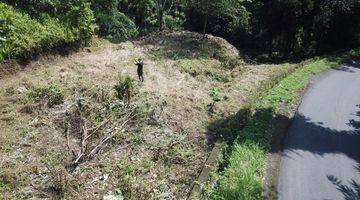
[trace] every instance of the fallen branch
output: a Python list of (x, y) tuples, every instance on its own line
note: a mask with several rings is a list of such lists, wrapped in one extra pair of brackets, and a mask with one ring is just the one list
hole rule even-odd
[(88, 155), (90, 157), (91, 157), (95, 154), (96, 154), (103, 144), (109, 140), (110, 139), (114, 137), (119, 131), (120, 128), (120, 132), (124, 126), (132, 119), (136, 116), (131, 116), (133, 117), (129, 117), (125, 122), (123, 122), (119, 128), (114, 128), (117, 130), (112, 132), (110, 132), (110, 134), (104, 139), (94, 148), (93, 149)]
[[(105, 121), (98, 126), (90, 129), (87, 129), (87, 124), (85, 120), (83, 120), (84, 124), (82, 128), (82, 139), (79, 153), (77, 154), (76, 158), (73, 163), (75, 166), (82, 162), (82, 161), (86, 159), (91, 158), (99, 151), (106, 142), (114, 137), (118, 132), (122, 130), (125, 125), (132, 119), (137, 115), (133, 115), (133, 111), (131, 113), (127, 115), (120, 120), (118, 121), (125, 121), (119, 126), (121, 127), (116, 127), (116, 123), (113, 124), (114, 129), (113, 127), (106, 135), (108, 135), (103, 139), (91, 150), (88, 149), (89, 145), (88, 146), (89, 142), (88, 141), (94, 133), (98, 131), (101, 127), (105, 126), (110, 120), (110, 119), (105, 120)], [(89, 134), (89, 130), (93, 130), (91, 134)], [(75, 155), (74, 151), (73, 154)]]
[(82, 128), (82, 132), (83, 132), (82, 136), (82, 140), (80, 148), (80, 150), (76, 159), (74, 163), (74, 164), (78, 164), (82, 159), (85, 155), (85, 153), (87, 149), (87, 139), (89, 138), (88, 135), (88, 131), (86, 127), (86, 122), (84, 119), (84, 124)]
[(67, 146), (68, 150), (74, 155), (72, 156), (76, 156), (76, 155), (73, 149), (72, 150), (70, 146), (69, 131), (69, 126), (70, 128), (69, 122), (66, 127), (66, 131), (64, 132), (66, 132)]

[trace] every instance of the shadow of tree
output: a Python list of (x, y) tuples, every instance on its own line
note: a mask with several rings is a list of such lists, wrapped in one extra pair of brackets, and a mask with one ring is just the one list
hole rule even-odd
[[(285, 143), (285, 147), (288, 153), (284, 153), (284, 156), (296, 150), (302, 150), (311, 152), (321, 156), (328, 153), (341, 153), (358, 162), (360, 162), (360, 152), (358, 149), (360, 142), (359, 124), (360, 122), (354, 119), (349, 120), (346, 124), (350, 127), (355, 128), (352, 130), (344, 131), (340, 131), (329, 128), (321, 122), (311, 122), (311, 119), (298, 114), (294, 117), (294, 122), (287, 136)], [(292, 134), (297, 132), (300, 127), (302, 134)], [(291, 143), (286, 142), (291, 140)]]
[[(348, 181), (348, 184), (344, 184), (341, 180), (333, 175), (328, 175), (327, 177), (330, 182), (336, 186), (337, 190), (341, 192), (342, 193), (345, 200), (359, 200), (360, 198), (360, 183), (356, 182), (356, 180), (352, 179)], [(358, 136), (360, 133), (360, 121), (357, 121), (353, 119), (349, 121), (348, 125), (353, 127), (357, 133)], [(358, 173), (360, 173), (360, 164), (356, 165), (358, 166), (354, 166)], [(356, 117), (360, 117), (360, 111), (356, 112)], [(360, 108), (360, 105), (357, 105), (358, 108)], [(359, 163), (359, 160), (356, 161)]]
[(360, 62), (351, 61), (347, 61), (345, 65), (335, 69), (335, 70), (347, 72), (354, 73), (356, 72), (351, 68), (360, 68)]
[[(344, 200), (359, 200), (360, 198), (360, 184), (356, 182), (356, 181), (352, 179), (353, 180), (348, 181), (348, 185), (344, 184), (343, 183), (343, 182), (336, 177), (332, 175), (328, 175), (327, 177), (329, 181), (335, 185), (338, 191), (339, 191), (343, 194)], [(356, 166), (358, 167), (355, 167), (358, 172), (360, 173), (360, 166)]]

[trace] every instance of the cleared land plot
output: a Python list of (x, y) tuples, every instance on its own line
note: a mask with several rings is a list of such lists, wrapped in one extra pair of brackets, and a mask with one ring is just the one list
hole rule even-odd
[[(91, 47), (89, 51), (79, 52), (66, 57), (52, 56), (31, 62), (25, 69), (0, 80), (0, 169), (0, 192), (3, 198), (32, 198), (65, 197), (69, 199), (99, 199), (105, 196), (123, 196), (129, 199), (182, 199), (186, 198), (209, 153), (213, 139), (222, 137), (221, 135), (208, 133), (207, 127), (210, 122), (238, 111), (257, 91), (273, 79), (283, 76), (297, 66), (291, 64), (273, 65), (248, 65), (241, 62), (236, 50), (224, 40), (209, 36), (206, 40), (201, 40), (202, 36), (188, 32), (181, 32), (163, 35), (157, 35), (131, 42), (112, 44), (102, 41), (100, 45)], [(135, 59), (141, 57), (145, 62), (145, 83), (135, 83), (133, 96), (129, 105), (117, 99), (114, 88), (120, 76), (124, 77), (128, 75), (136, 79)]]

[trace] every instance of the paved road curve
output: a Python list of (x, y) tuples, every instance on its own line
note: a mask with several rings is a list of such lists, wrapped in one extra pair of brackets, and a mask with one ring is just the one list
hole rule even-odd
[[(292, 125), (289, 130), (288, 135), (285, 141), (285, 148), (281, 162), (279, 183), (278, 190), (279, 200), (326, 200), (330, 199), (337, 200), (360, 200), (360, 63), (353, 63), (331, 71), (323, 75), (308, 91), (305, 95)], [(359, 189), (358, 193), (355, 189)]]

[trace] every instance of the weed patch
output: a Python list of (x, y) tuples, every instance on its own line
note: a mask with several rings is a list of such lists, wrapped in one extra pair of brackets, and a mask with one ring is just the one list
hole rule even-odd
[(2, 149), (5, 153), (9, 153), (13, 151), (14, 150), (12, 146), (8, 144), (7, 144), (3, 146)]
[(129, 104), (131, 97), (131, 96), (134, 91), (134, 79), (129, 76), (128, 76), (124, 78), (121, 75), (120, 77), (117, 84), (114, 86), (115, 92), (116, 90), (116, 95), (119, 100), (126, 100)]
[(46, 86), (33, 87), (28, 94), (29, 99), (35, 102), (46, 101), (47, 106), (51, 108), (52, 107), (56, 105), (62, 104), (64, 100), (65, 93), (63, 89), (59, 85), (55, 84), (50, 84), (52, 85)]

